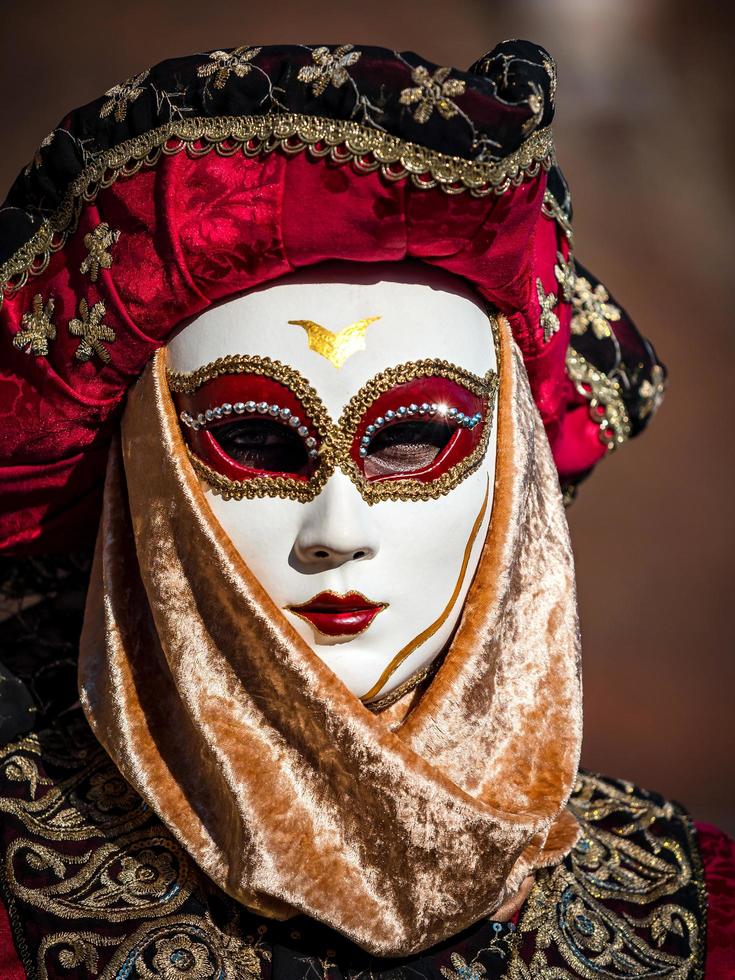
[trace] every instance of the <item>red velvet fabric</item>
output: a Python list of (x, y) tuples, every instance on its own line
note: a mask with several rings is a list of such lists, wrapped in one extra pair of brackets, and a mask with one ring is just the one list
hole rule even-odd
[(0, 900), (0, 979), (5, 980), (25, 980), (26, 974), (16, 952), (8, 914), (4, 904)]
[(704, 868), (708, 899), (707, 952), (705, 967), (705, 980), (732, 980), (735, 976), (735, 841), (712, 824), (697, 823), (698, 840)]
[[(543, 172), (501, 195), (478, 197), (417, 188), (406, 180), (394, 182), (302, 153), (292, 156), (277, 151), (259, 158), (211, 153), (196, 158), (183, 150), (114, 183), (83, 209), (77, 230), (51, 259), (46, 270), (6, 297), (0, 313), (0, 499), (0, 550), (22, 552), (72, 544), (94, 531), (96, 500), (109, 439), (126, 392), (156, 349), (207, 307), (274, 280), (298, 268), (333, 259), (373, 262), (417, 258), (462, 276), (508, 316), (525, 359), (533, 391), (564, 479), (586, 470), (606, 453), (584, 399), (576, 394), (563, 369), (572, 313), (561, 297), (555, 308), (561, 327), (547, 342), (541, 330), (537, 278), (547, 293), (560, 294), (554, 271), (558, 251), (568, 255), (567, 240), (540, 210), (547, 177)], [(80, 340), (67, 329), (83, 297), (91, 307), (100, 300), (105, 306), (104, 322), (116, 331), (108, 365), (95, 357), (85, 363), (74, 357)], [(56, 333), (47, 357), (33, 356), (11, 344), (36, 294), (53, 298)], [(87, 254), (83, 239), (103, 220), (121, 235), (111, 249), (113, 261), (94, 284), (79, 268)]]

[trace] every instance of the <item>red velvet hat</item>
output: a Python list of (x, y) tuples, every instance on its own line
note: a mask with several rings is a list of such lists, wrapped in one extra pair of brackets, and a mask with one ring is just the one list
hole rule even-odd
[(67, 548), (93, 535), (106, 452), (127, 392), (155, 350), (206, 308), (305, 266), (333, 259), (371, 262), (415, 258), (463, 276), (512, 323), (565, 489), (571, 491), (600, 458), (643, 428), (660, 401), (666, 374), (651, 349), (604, 287), (574, 260), (569, 193), (555, 162), (551, 130), (556, 82), (555, 64), (542, 47), (514, 40), (500, 45), (465, 72), (434, 65), (413, 54), (351, 45), (244, 47), (167, 61), (110, 89), (103, 97), (72, 113), (50, 134), (12, 188), (0, 215), (0, 550), (17, 553)]

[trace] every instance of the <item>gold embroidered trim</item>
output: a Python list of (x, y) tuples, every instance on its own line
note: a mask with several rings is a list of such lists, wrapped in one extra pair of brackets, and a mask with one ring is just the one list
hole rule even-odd
[(542, 206), (542, 213), (547, 217), (557, 222), (564, 233), (569, 243), (570, 249), (573, 245), (573, 230), (571, 222), (551, 191), (545, 190)]
[(480, 163), (435, 151), (354, 122), (290, 113), (243, 117), (189, 118), (176, 120), (99, 153), (71, 184), (60, 207), (18, 251), (0, 267), (0, 298), (24, 285), (29, 275), (40, 274), (47, 266), (52, 254), (64, 247), (67, 237), (74, 232), (83, 206), (120, 177), (132, 176), (144, 166), (155, 167), (162, 154), (173, 155), (185, 150), (198, 157), (214, 150), (225, 157), (240, 152), (254, 157), (280, 149), (291, 155), (308, 150), (312, 156), (352, 163), (360, 173), (380, 169), (385, 177), (395, 181), (409, 178), (421, 189), (440, 188), (450, 194), (468, 192), (474, 196), (500, 194), (551, 167), (555, 158), (550, 126), (533, 134), (516, 151), (493, 163)]
[[(235, 373), (263, 374), (289, 387), (302, 404), (321, 440), (318, 469), (308, 481), (278, 476), (262, 476), (240, 481), (231, 479), (217, 472), (187, 447), (189, 458), (198, 476), (207, 482), (214, 493), (226, 499), (250, 499), (268, 496), (293, 499), (302, 502), (314, 499), (336, 468), (340, 468), (351, 480), (367, 503), (372, 504), (381, 500), (429, 500), (445, 495), (478, 468), (486, 451), (492, 427), (499, 378), (492, 369), (482, 378), (463, 368), (441, 359), (427, 359), (402, 364), (385, 370), (366, 383), (347, 404), (337, 422), (333, 422), (315, 390), (297, 370), (276, 360), (256, 355), (228, 355), (191, 372), (167, 372), (170, 392), (192, 393), (207, 381), (222, 374)], [(395, 481), (369, 482), (361, 473), (350, 452), (358, 426), (368, 410), (380, 395), (396, 386), (419, 378), (433, 376), (451, 379), (487, 402), (482, 438), (470, 454), (435, 480), (427, 483), (408, 478)]]
[[(538, 870), (533, 889), (523, 909), (507, 975), (510, 980), (538, 978), (559, 980), (642, 977), (661, 977), (678, 980), (700, 977), (704, 938), (695, 915), (677, 902), (677, 894), (695, 879), (692, 858), (677, 841), (653, 833), (658, 822), (682, 820), (688, 835), (686, 820), (670, 803), (656, 804), (629, 783), (616, 784), (601, 777), (580, 773), (568, 805), (584, 831), (568, 860), (554, 868)], [(661, 901), (649, 914), (636, 914), (634, 908)], [(681, 951), (671, 953), (663, 948), (670, 937), (676, 941)], [(609, 817), (615, 818), (614, 829), (605, 829), (597, 824)], [(530, 933), (534, 955), (522, 954)], [(622, 903), (630, 903), (634, 909), (625, 909)]]
[(577, 391), (589, 401), (590, 418), (598, 425), (598, 432), (600, 440), (610, 451), (623, 444), (631, 436), (631, 425), (623, 399), (619, 383), (609, 377), (589, 362), (571, 346), (567, 349), (566, 362), (566, 370)]

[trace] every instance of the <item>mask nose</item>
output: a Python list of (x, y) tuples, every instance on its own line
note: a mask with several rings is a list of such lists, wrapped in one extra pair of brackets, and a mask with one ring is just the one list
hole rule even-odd
[(293, 544), (291, 562), (298, 570), (307, 573), (315, 573), (338, 567), (348, 562), (374, 558), (379, 550), (379, 541), (369, 513), (368, 505), (364, 502), (351, 482), (343, 473), (334, 473), (320, 494), (308, 507), (308, 511)]

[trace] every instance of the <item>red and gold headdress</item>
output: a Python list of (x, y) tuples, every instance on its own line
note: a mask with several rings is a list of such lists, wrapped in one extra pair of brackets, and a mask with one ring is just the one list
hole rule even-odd
[(166, 61), (110, 89), (104, 96), (68, 116), (46, 140), (12, 189), (0, 213), (0, 494), (0, 549), (21, 553), (67, 546), (95, 528), (88, 509), (97, 502), (108, 448), (126, 392), (157, 348), (206, 308), (299, 268), (335, 258), (367, 262), (416, 258), (462, 276), (510, 320), (565, 488), (573, 488), (603, 455), (643, 428), (660, 399), (665, 375), (653, 352), (603, 286), (574, 261), (569, 194), (555, 162), (551, 130), (556, 82), (554, 62), (541, 47), (516, 40), (500, 45), (465, 72), (429, 64), (413, 54), (350, 45), (246, 47)]

